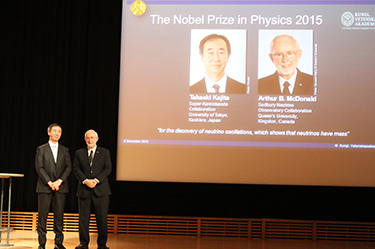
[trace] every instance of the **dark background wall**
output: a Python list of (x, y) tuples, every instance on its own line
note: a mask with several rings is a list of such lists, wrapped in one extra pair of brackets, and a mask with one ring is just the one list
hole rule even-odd
[[(60, 143), (70, 148), (72, 158), (75, 150), (85, 146), (83, 135), (86, 130), (93, 128), (99, 133), (99, 144), (110, 149), (112, 158), (113, 170), (110, 179), (113, 192), (111, 199), (110, 213), (119, 214), (183, 216), (263, 218), (346, 221), (375, 221), (374, 188), (251, 185), (126, 182), (116, 182), (115, 178), (120, 51), (121, 13), (122, 4), (120, 0), (4, 0), (0, 4), (0, 31), (1, 85), (0, 96), (1, 110), (0, 133), (0, 173), (25, 173), (25, 178), (14, 178), (12, 211), (37, 211), (35, 188), (37, 177), (34, 166), (35, 147), (48, 141), (46, 129), (50, 123), (57, 122), (63, 125), (63, 133)], [(69, 179), (71, 193), (67, 196), (66, 212), (77, 212), (77, 203), (75, 195), (76, 181), (72, 174)]]

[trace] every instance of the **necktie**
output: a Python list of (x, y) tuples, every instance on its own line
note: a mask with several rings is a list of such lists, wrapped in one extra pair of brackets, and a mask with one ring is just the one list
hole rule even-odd
[(52, 150), (54, 158), (55, 164), (57, 161), (57, 145), (52, 145)]
[(283, 88), (284, 86), (282, 94), (286, 95), (290, 95), (291, 94), (289, 90), (290, 83), (288, 81), (284, 82), (283, 86)]
[(90, 150), (89, 160), (90, 164), (91, 167), (92, 164), (94, 155), (94, 151), (92, 150)]
[(215, 93), (219, 93), (220, 86), (216, 84), (214, 85), (213, 86), (213, 87), (215, 91)]

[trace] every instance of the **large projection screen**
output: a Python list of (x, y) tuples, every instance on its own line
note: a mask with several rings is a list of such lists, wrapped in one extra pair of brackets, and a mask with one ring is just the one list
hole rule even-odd
[[(375, 109), (375, 1), (167, 1), (143, 1), (124, 1), (122, 31), (117, 164), (117, 180), (138, 181), (306, 185), (345, 186), (375, 186)], [(201, 53), (199, 48), (202, 40), (210, 34), (216, 37), (203, 43)], [(145, 13), (131, 13), (146, 7)], [(221, 86), (217, 94), (214, 89), (215, 84)], [(290, 85), (283, 86), (286, 79)], [(290, 93), (280, 92), (288, 89)]]

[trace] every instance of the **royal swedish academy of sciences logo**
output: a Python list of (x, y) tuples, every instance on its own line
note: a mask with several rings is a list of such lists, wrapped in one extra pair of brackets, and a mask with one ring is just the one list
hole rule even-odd
[(344, 26), (349, 27), (353, 24), (355, 19), (354, 20), (354, 15), (350, 12), (346, 11), (348, 12), (344, 12), (341, 17), (341, 21)]

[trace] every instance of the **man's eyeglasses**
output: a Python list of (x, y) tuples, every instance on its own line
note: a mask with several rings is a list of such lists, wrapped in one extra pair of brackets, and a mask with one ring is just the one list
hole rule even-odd
[(276, 53), (272, 54), (274, 59), (282, 59), (284, 57), (290, 59), (294, 58), (298, 51), (294, 52), (295, 51), (289, 51), (285, 53)]

